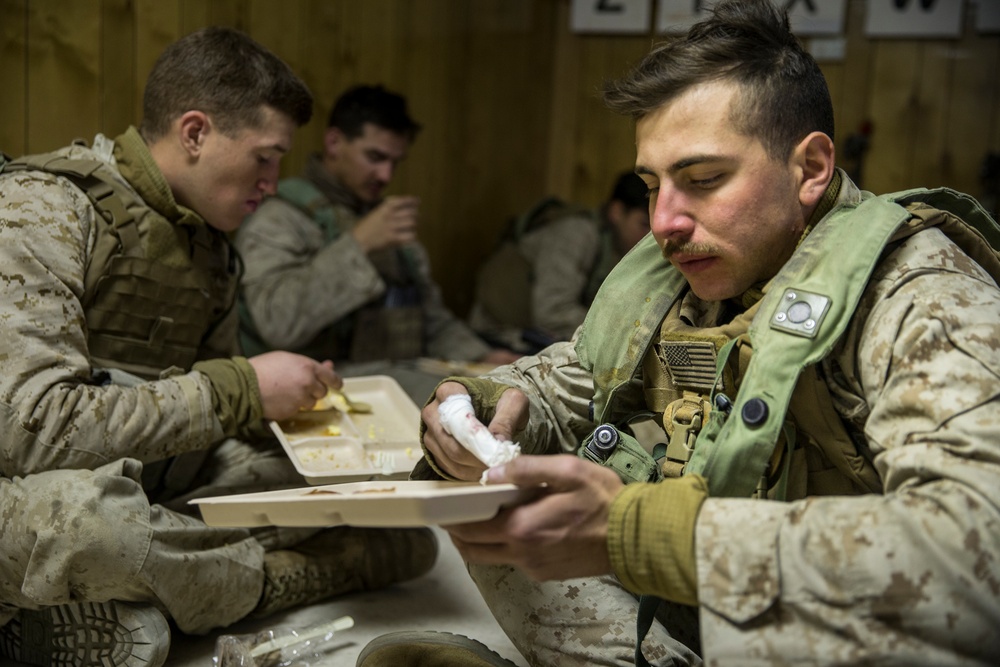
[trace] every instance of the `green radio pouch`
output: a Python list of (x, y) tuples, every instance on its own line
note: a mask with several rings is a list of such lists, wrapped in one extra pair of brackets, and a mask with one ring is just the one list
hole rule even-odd
[(597, 427), (584, 441), (578, 451), (579, 456), (614, 470), (626, 485), (633, 482), (655, 482), (661, 480), (660, 464), (642, 446), (632, 435), (609, 424), (604, 424)]

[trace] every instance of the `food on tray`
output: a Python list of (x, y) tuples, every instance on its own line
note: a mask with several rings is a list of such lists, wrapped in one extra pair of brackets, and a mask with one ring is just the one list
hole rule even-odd
[[(344, 413), (334, 410), (329, 411), (314, 411), (300, 412), (290, 419), (284, 420), (279, 423), (283, 433), (297, 438), (308, 437), (328, 437), (332, 435), (354, 435), (353, 429), (348, 426), (345, 432), (344, 423)], [(331, 429), (339, 430), (339, 433), (332, 433)]]
[(330, 388), (325, 396), (317, 401), (312, 407), (307, 409), (313, 411), (323, 411), (335, 409), (341, 412), (364, 413), (368, 413), (372, 412), (372, 407), (367, 403), (359, 401), (355, 401), (350, 398), (341, 390)]
[[(271, 422), (270, 426), (298, 471), (311, 484), (326, 484), (351, 478), (379, 476), (399, 476), (409, 471), (421, 456), (418, 437), (419, 429), (419, 409), (395, 381), (387, 376), (345, 378), (342, 392), (330, 392), (316, 407), (332, 406), (326, 409), (308, 409), (300, 411), (288, 419)], [(342, 401), (343, 392), (348, 395), (347, 402), (356, 407), (353, 411), (344, 403), (338, 407), (331, 405), (335, 401)], [(371, 412), (357, 413), (358, 398), (362, 399)]]
[[(391, 487), (362, 488), (350, 491), (349, 495), (363, 494), (384, 493), (396, 493), (396, 487)], [(331, 489), (315, 489), (307, 492), (303, 495), (322, 495), (326, 494), (337, 495), (348, 495)]]

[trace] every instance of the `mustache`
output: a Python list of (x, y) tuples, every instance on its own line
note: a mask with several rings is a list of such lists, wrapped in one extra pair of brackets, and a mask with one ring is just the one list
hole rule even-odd
[(661, 248), (661, 252), (663, 257), (668, 260), (675, 254), (680, 253), (688, 255), (715, 255), (720, 254), (719, 249), (713, 245), (702, 243), (679, 242), (667, 240)]

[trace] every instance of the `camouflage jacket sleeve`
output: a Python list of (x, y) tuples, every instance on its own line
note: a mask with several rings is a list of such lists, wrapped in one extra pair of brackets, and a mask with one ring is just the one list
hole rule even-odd
[(590, 374), (580, 366), (574, 347), (575, 340), (555, 343), (537, 355), (522, 357), (510, 365), (499, 367), (483, 376), (522, 390), (529, 400), (529, 424), (518, 439), (523, 452), (529, 454), (574, 453), (584, 438), (595, 426), (589, 419), (589, 406), (593, 396), (593, 382)]
[(406, 247), (416, 260), (417, 280), (419, 281), (423, 311), (428, 355), (437, 358), (467, 361), (480, 359), (490, 351), (490, 347), (479, 338), (466, 323), (458, 319), (444, 304), (439, 287), (431, 276), (429, 260), (425, 248), (418, 243)]
[(320, 332), (384, 293), (387, 285), (351, 234), (344, 234), (327, 244), (323, 231), (312, 219), (292, 205), (277, 198), (270, 198), (243, 223), (235, 242), (245, 264), (245, 271), (242, 283), (243, 296), (259, 333), (272, 348), (295, 350), (308, 345)]
[(116, 385), (98, 386), (92, 380), (81, 301), (83, 294), (85, 269), (94, 241), (94, 211), (83, 192), (48, 174), (8, 174), (0, 176), (0, 407), (0, 474), (8, 477), (57, 468), (93, 468), (126, 456), (146, 461), (157, 460), (210, 445), (223, 437), (222, 427), (213, 410), (211, 385), (206, 375), (196, 372), (131, 387)]
[(868, 451), (884, 484), (884, 495), (814, 497), (792, 503), (710, 498), (702, 505), (696, 528), (698, 592), (707, 662), (714, 665), (783, 664), (991, 664), (1000, 653), (1000, 462), (1000, 293), (986, 274), (935, 229), (914, 236), (883, 261), (867, 289), (847, 335), (825, 364), (837, 409), (849, 421), (863, 429)]
[(587, 308), (582, 301), (598, 251), (600, 239), (597, 226), (591, 218), (575, 216), (555, 220), (526, 235), (519, 244), (521, 251), (532, 267), (532, 288), (531, 292), (532, 320), (535, 326), (563, 340), (568, 340), (586, 316)]

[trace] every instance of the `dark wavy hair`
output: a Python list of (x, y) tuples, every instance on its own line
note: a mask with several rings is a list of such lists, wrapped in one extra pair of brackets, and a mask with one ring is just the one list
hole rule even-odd
[(786, 159), (799, 141), (813, 131), (820, 131), (834, 139), (833, 108), (825, 78), (816, 62), (791, 32), (787, 12), (780, 12), (767, 0), (722, 0), (713, 7), (709, 17), (691, 27), (687, 33), (660, 43), (624, 77), (604, 84), (604, 101), (610, 109), (637, 119), (642, 118), (696, 85), (716, 81), (731, 81), (740, 85), (740, 91), (731, 111), (731, 121), (741, 133), (759, 139), (772, 159)]
[(387, 90), (382, 86), (359, 85), (345, 91), (336, 101), (328, 117), (327, 127), (336, 127), (350, 139), (356, 138), (362, 134), (365, 123), (370, 123), (403, 136), (411, 141), (415, 139), (421, 127), (409, 115), (406, 99), (402, 95)]

